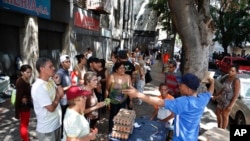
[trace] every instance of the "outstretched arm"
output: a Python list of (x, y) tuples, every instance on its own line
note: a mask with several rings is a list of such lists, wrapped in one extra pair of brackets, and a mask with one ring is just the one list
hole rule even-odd
[(210, 85), (208, 89), (208, 90), (211, 94), (212, 96), (214, 92), (214, 79), (213, 78), (209, 78)]
[(138, 98), (152, 105), (155, 105), (163, 107), (164, 105), (164, 100), (160, 98), (153, 96), (146, 95), (137, 91), (134, 87), (130, 87), (130, 89), (126, 89), (122, 90), (122, 93), (126, 94), (130, 96), (130, 98)]

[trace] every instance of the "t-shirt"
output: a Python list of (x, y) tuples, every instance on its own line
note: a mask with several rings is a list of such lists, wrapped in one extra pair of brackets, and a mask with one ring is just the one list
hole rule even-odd
[[(62, 87), (66, 87), (71, 85), (71, 79), (69, 71), (62, 68), (59, 68), (58, 72), (57, 70), (57, 74), (59, 74), (61, 81), (61, 83)], [(63, 97), (60, 101), (61, 105), (67, 105), (67, 98), (65, 93)]]
[(211, 97), (211, 95), (208, 91), (204, 93), (200, 93), (197, 97), (193, 96), (184, 96), (177, 98), (173, 100), (165, 100), (165, 108), (170, 110), (171, 111), (175, 114), (174, 131), (173, 141), (197, 141), (198, 137), (199, 129), (199, 125), (201, 117), (204, 111), (204, 109), (208, 103)]
[[(168, 94), (167, 95), (165, 99), (171, 100), (175, 98), (171, 95), (169, 94)], [(154, 108), (157, 109), (160, 107), (158, 105), (154, 105)], [(157, 97), (163, 99), (161, 95), (160, 95)]]
[(167, 63), (170, 57), (170, 54), (169, 53), (165, 53), (163, 57), (163, 60), (164, 64)]
[(64, 125), (63, 133), (64, 135), (64, 139), (63, 137), (62, 141), (66, 141), (66, 138), (69, 137), (74, 137), (81, 138), (89, 134), (90, 133), (90, 129), (89, 124), (85, 117), (77, 112), (69, 108), (67, 108), (64, 119), (63, 123)]
[(52, 79), (51, 80), (50, 78), (48, 82), (38, 78), (33, 85), (31, 90), (31, 94), (33, 101), (34, 110), (36, 115), (37, 121), (37, 125), (36, 130), (41, 133), (48, 133), (53, 131), (57, 129), (61, 126), (61, 118), (62, 114), (60, 104), (59, 104), (53, 112), (48, 111), (45, 107), (46, 106), (51, 105), (56, 95), (56, 86)]
[(171, 73), (169, 72), (165, 74), (165, 83), (169, 89), (170, 93), (175, 97), (177, 97), (179, 94), (179, 90), (178, 81), (179, 81), (181, 80), (177, 80), (181, 78), (181, 75), (177, 73)]
[[(160, 107), (156, 105), (154, 105), (154, 108), (158, 110), (157, 118), (160, 119), (164, 119), (169, 116), (172, 112), (170, 110), (166, 109), (164, 108), (166, 107)], [(171, 95), (169, 94), (168, 94), (167, 95), (165, 99), (169, 99), (170, 100), (175, 98)], [(163, 99), (163, 97), (161, 95), (157, 97), (159, 97), (159, 98)], [(159, 109), (160, 111), (164, 111), (164, 113), (160, 112), (159, 113)]]

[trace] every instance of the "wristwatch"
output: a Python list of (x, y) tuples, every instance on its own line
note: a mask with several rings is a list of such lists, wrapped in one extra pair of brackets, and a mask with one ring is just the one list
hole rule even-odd
[(55, 85), (60, 86), (61, 86), (61, 83)]

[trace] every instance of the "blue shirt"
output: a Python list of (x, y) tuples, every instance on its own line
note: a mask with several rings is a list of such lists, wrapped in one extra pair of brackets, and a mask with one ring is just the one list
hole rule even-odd
[(57, 72), (57, 74), (59, 74), (61, 81), (61, 83), (62, 87), (66, 87), (71, 85), (71, 80), (69, 71), (62, 68), (59, 68)]
[[(66, 87), (71, 85), (71, 79), (69, 73), (69, 71), (62, 68), (59, 68), (57, 72), (57, 74), (59, 74), (61, 81), (61, 83), (62, 87)], [(66, 92), (63, 97), (60, 101), (60, 104), (63, 105), (67, 105), (67, 101)]]
[(171, 100), (165, 100), (165, 108), (170, 110), (171, 111), (175, 114), (174, 131), (173, 141), (196, 141), (198, 140), (199, 126), (201, 117), (204, 111), (204, 109), (208, 103), (211, 97), (211, 95), (208, 91), (204, 93), (200, 93), (197, 97), (193, 96), (182, 96), (178, 98)]

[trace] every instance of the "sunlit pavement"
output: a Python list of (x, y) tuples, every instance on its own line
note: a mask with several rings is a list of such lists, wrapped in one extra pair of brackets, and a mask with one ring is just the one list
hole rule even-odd
[[(19, 133), (19, 122), (14, 117), (14, 107), (12, 106), (11, 105), (9, 101), (5, 101), (7, 102), (0, 104), (0, 141), (18, 141), (20, 140)], [(151, 75), (153, 79), (153, 81), (145, 85), (145, 89), (144, 94), (155, 95), (159, 95), (158, 87), (160, 83), (164, 82), (164, 74), (161, 73), (161, 69), (162, 65), (160, 62), (155, 61), (155, 63), (152, 67)], [(201, 128), (201, 133), (205, 132), (207, 130), (217, 126), (216, 117), (214, 113), (215, 106), (211, 103), (209, 103), (206, 109), (205, 109), (203, 117), (202, 117), (200, 126)], [(143, 102), (142, 105), (134, 105), (134, 108), (138, 117), (145, 116), (149, 116), (151, 115), (153, 110), (152, 106), (147, 104)], [(30, 140), (33, 141), (37, 141), (36, 136), (35, 128), (36, 126), (36, 119), (34, 113), (35, 112), (32, 112), (30, 121), (29, 126), (29, 130)], [(107, 133), (108, 125), (107, 127), (108, 119), (107, 121), (108, 116), (108, 112), (105, 113), (107, 114), (101, 115), (101, 119), (98, 123), (97, 127), (99, 128), (99, 133)]]
[[(20, 141), (19, 130), (19, 122), (18, 120), (14, 118), (14, 107), (11, 105), (9, 100), (7, 100), (7, 101), (1, 104), (0, 105), (0, 140), (3, 141)], [(35, 116), (32, 110), (31, 115), (30, 121), (29, 124), (29, 128), (30, 140), (32, 141), (36, 141), (36, 131), (35, 133), (36, 121)]]

